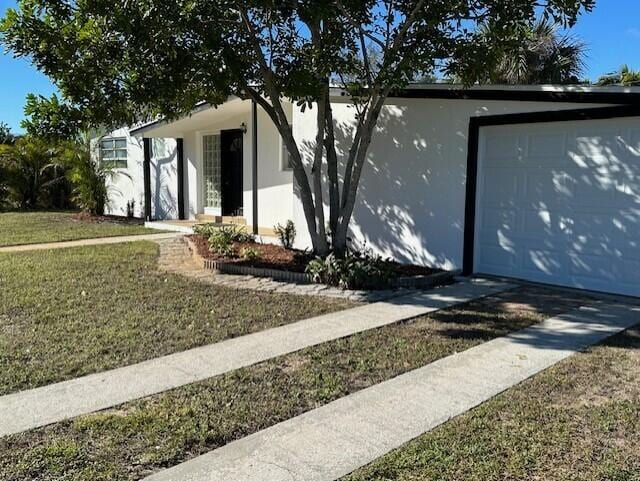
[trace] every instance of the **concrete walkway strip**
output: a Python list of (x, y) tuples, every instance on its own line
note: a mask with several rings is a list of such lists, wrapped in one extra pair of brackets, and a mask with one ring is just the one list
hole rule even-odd
[(415, 317), (510, 289), (515, 285), (485, 280), (475, 280), (460, 283), (300, 321), (294, 323), (116, 369), (0, 397), (0, 436), (9, 435), (111, 407), (140, 398), (192, 383), (312, 346)]
[(146, 234), (107, 237), (56, 242), (33, 244), (25, 244), (21, 245), (0, 247), (0, 253), (8, 253), (34, 251), (87, 246), (115, 244), (149, 240), (150, 241), (165, 239), (183, 235), (175, 232), (168, 233)]
[(189, 461), (146, 478), (146, 481), (334, 481), (454, 417), (463, 413), (518, 383), (564, 359), (572, 354), (640, 322), (640, 307), (603, 303), (581, 308), (505, 337), (493, 340), (351, 395), (247, 437)]

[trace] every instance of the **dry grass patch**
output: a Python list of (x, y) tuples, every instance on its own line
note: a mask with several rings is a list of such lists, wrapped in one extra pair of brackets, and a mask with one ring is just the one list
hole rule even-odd
[(206, 284), (180, 276), (157, 272), (158, 245), (148, 242), (6, 254), (0, 254), (0, 394), (31, 388), (145, 360), (354, 306), (353, 302), (312, 297), (237, 290)]
[(159, 231), (145, 228), (140, 221), (105, 217), (96, 219), (79, 215), (73, 212), (16, 212), (0, 213), (0, 247), (25, 244), (45, 243), (104, 237), (159, 233)]

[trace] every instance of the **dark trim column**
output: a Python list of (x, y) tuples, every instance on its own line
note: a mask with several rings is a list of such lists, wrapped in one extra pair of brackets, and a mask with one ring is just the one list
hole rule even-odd
[(253, 232), (256, 236), (259, 230), (258, 219), (258, 128), (257, 105), (255, 101), (252, 101), (252, 216)]
[(468, 145), (467, 158), (466, 181), (465, 213), (463, 255), (463, 275), (468, 276), (473, 274), (475, 233), (476, 205), (477, 179), (478, 171), (479, 125), (477, 119), (471, 117), (468, 130)]
[(143, 165), (144, 187), (144, 203), (145, 221), (152, 221), (151, 190), (151, 175), (150, 171), (151, 151), (151, 139), (147, 138), (143, 138), (144, 156)]
[(178, 213), (179, 220), (185, 220), (184, 189), (184, 143), (182, 138), (176, 138), (177, 172), (177, 191)]

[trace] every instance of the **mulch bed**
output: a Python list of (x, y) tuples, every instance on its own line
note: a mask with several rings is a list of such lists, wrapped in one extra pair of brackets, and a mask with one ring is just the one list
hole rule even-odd
[[(239, 257), (233, 258), (219, 255), (209, 250), (207, 239), (201, 235), (190, 235), (190, 240), (195, 244), (199, 255), (203, 258), (246, 266), (269, 269), (275, 269), (292, 272), (305, 273), (308, 262), (314, 258), (312, 254), (298, 250), (285, 248), (277, 245), (246, 242), (234, 242), (234, 251), (239, 252), (245, 247), (250, 247), (258, 253), (258, 258), (250, 261)], [(398, 277), (428, 276), (443, 271), (423, 266), (394, 263)]]
[(90, 223), (94, 224), (107, 223), (113, 223), (125, 225), (144, 225), (144, 220), (142, 219), (111, 215), (103, 215), (101, 216), (93, 215), (87, 212), (79, 212), (70, 217), (76, 221)]

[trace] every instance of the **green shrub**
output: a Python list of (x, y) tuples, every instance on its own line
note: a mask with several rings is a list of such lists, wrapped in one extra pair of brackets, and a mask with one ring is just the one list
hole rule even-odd
[(243, 247), (240, 252), (240, 257), (245, 260), (248, 261), (253, 261), (259, 258), (259, 254), (257, 250), (255, 248), (249, 247)]
[(347, 289), (374, 289), (388, 287), (392, 279), (396, 276), (393, 264), (389, 259), (385, 259), (369, 252), (351, 252), (342, 257), (331, 254), (324, 258), (319, 257), (309, 262), (306, 271), (312, 275), (315, 281)]
[(126, 205), (127, 218), (134, 218), (135, 214), (135, 207), (136, 201), (133, 199), (129, 200)]
[(247, 233), (241, 228), (234, 225), (214, 228), (208, 238), (210, 249), (219, 255), (232, 257), (236, 255), (233, 245), (234, 242), (254, 242), (254, 235)]
[(201, 235), (208, 239), (218, 227), (213, 223), (204, 223), (202, 224), (196, 224), (193, 228), (194, 234)]
[(274, 226), (274, 230), (278, 237), (283, 247), (287, 249), (291, 249), (294, 243), (296, 235), (296, 229), (294, 224), (292, 220), (288, 220), (284, 226), (278, 223)]
[(129, 176), (124, 173), (118, 173), (95, 158), (92, 151), (92, 144), (89, 134), (85, 134), (75, 142), (67, 142), (65, 155), (67, 164), (69, 168), (68, 176), (73, 186), (73, 200), (79, 208), (94, 215), (104, 215), (105, 209), (109, 203), (107, 181), (119, 175)]

